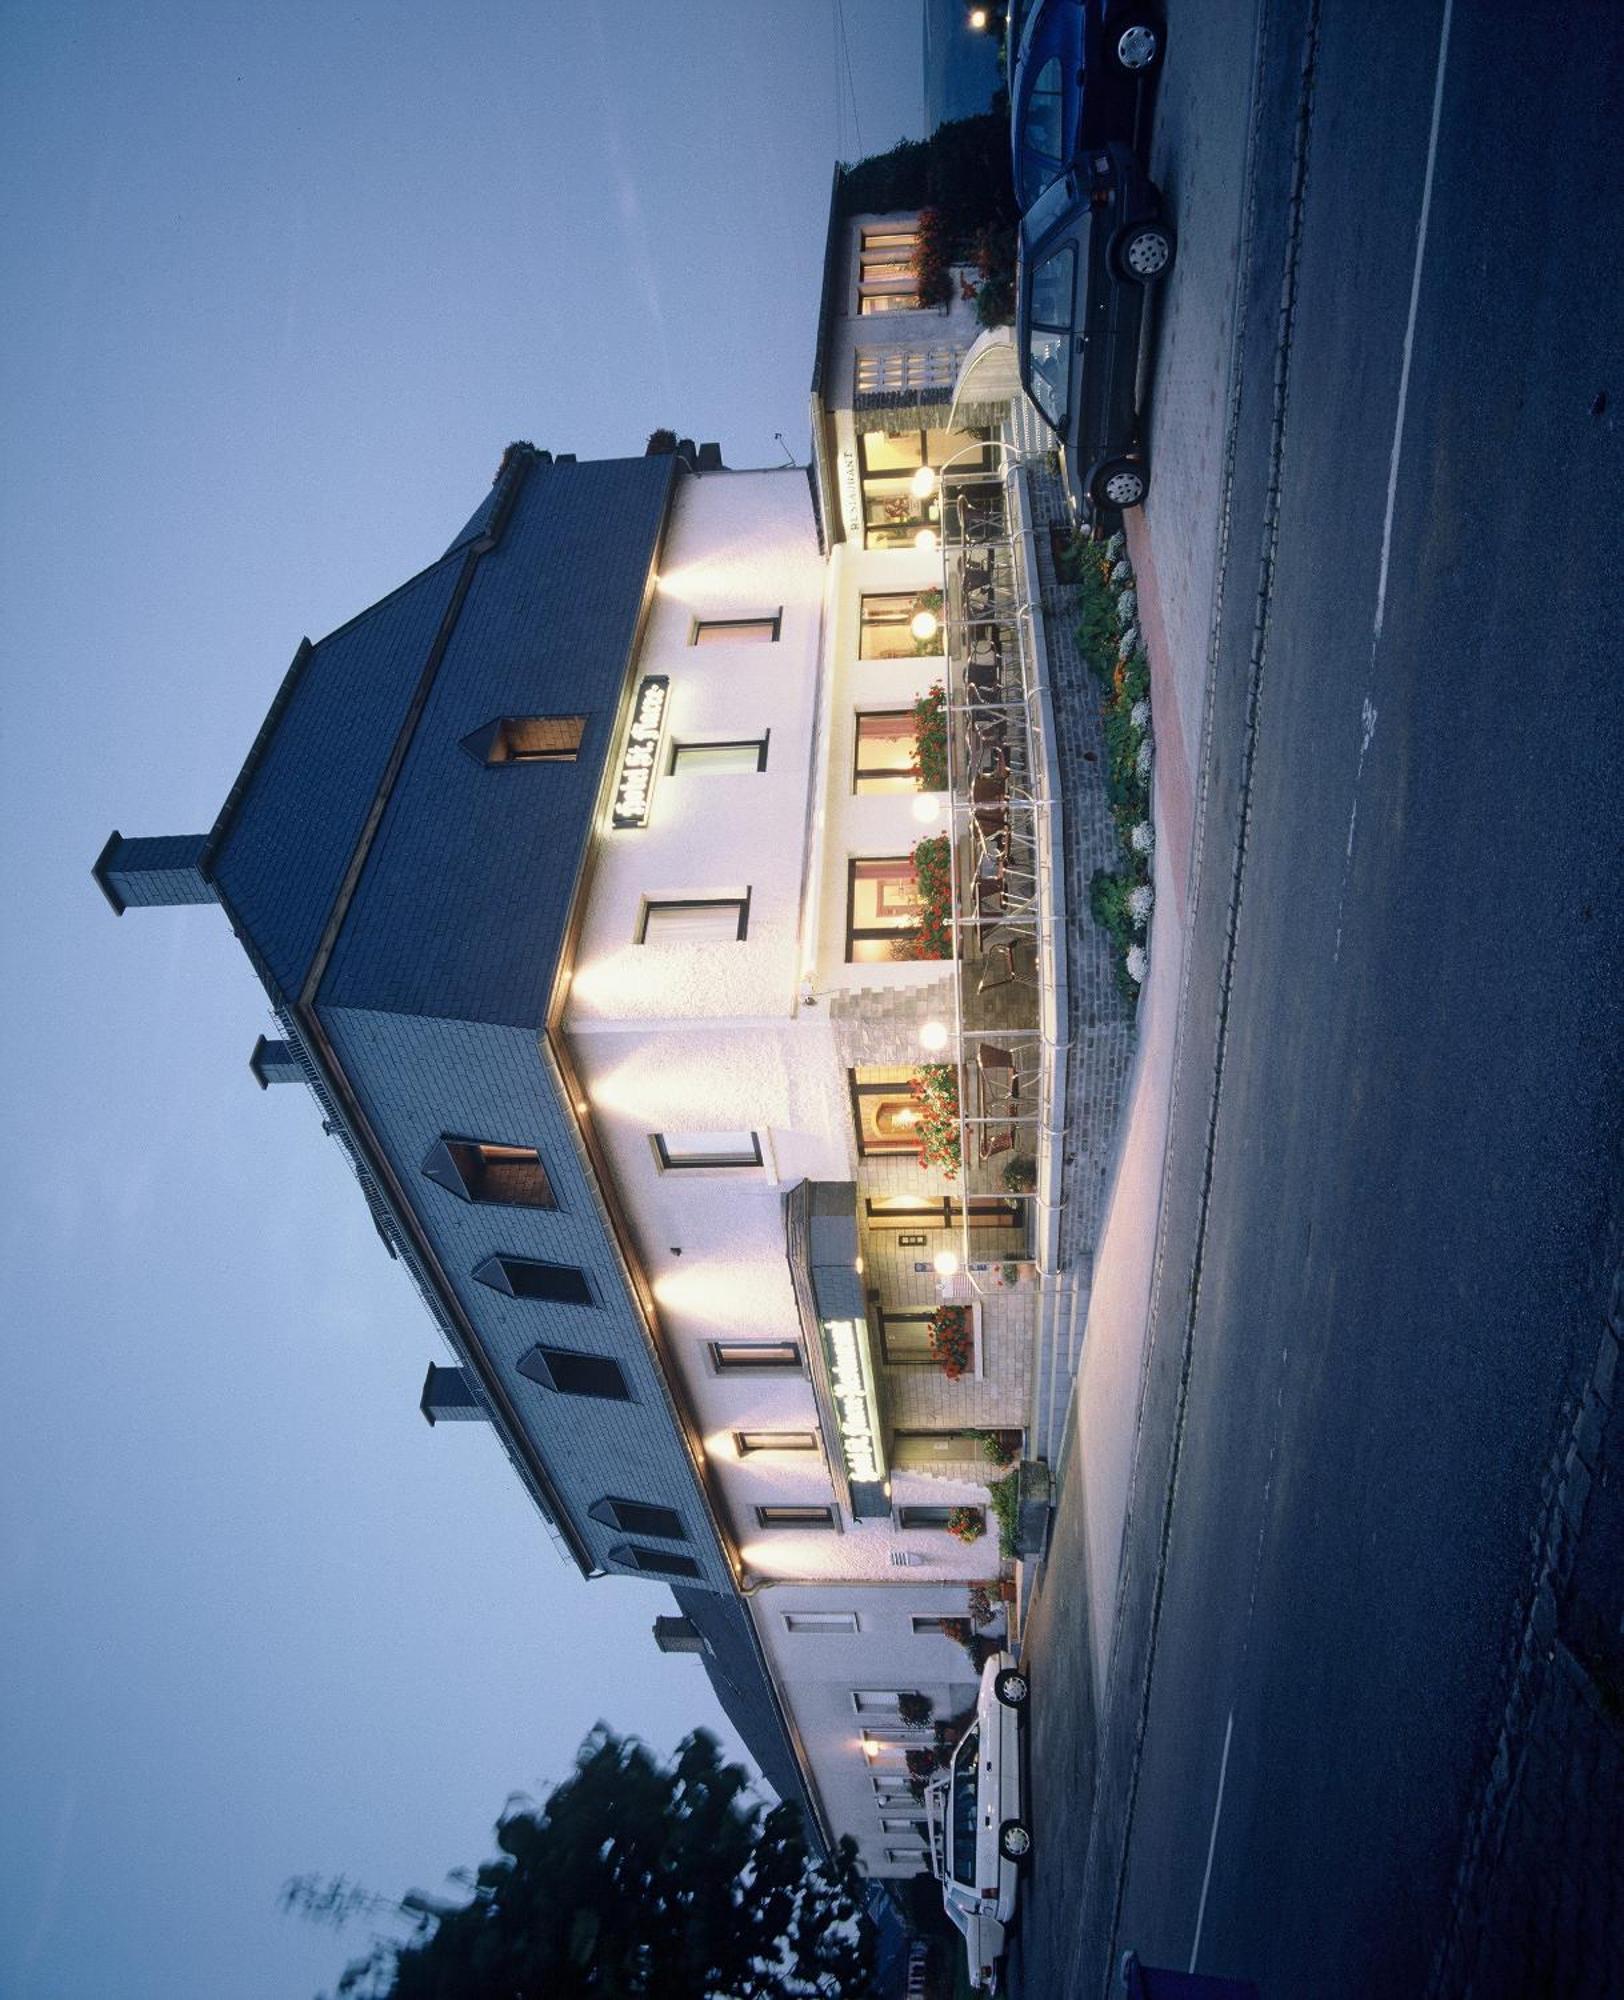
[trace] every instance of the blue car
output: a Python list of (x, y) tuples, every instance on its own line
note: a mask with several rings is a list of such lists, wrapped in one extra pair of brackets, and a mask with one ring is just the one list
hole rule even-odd
[(1014, 184), (1021, 213), (1027, 213), (1047, 189), (1095, 148), (1115, 141), (1137, 147), (1148, 111), (1148, 87), (1164, 53), (1165, 31), (1158, 15), (1126, 0), (1038, 0), (1024, 19), (1011, 87)]

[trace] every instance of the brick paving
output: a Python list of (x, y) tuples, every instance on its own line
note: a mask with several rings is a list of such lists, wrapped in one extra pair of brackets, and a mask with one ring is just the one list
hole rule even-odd
[(1451, 1915), (1427, 1985), (1427, 2000), (1528, 2000), (1544, 1995), (1624, 1996), (1624, 1416), (1620, 1412), (1619, 1362), (1624, 1273), (1616, 1264), (1611, 1309), (1589, 1380), (1573, 1402), (1570, 1428), (1547, 1473), (1543, 1512), (1530, 1541), (1530, 1586), (1508, 1668), (1509, 1693), (1493, 1754), (1467, 1822)]

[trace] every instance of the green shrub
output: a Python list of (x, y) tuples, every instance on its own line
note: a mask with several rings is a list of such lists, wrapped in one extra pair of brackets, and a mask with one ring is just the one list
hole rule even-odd
[(1019, 1504), (1019, 1468), (1015, 1467), (1006, 1477), (991, 1484), (989, 1489), (992, 1511), (997, 1523), (1001, 1556), (1012, 1557), (1016, 1555), (1016, 1528)]

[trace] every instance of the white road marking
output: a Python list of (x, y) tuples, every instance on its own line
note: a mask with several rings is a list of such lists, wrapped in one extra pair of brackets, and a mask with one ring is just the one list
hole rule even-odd
[(1211, 1829), (1194, 1939), (1188, 1971), (1195, 1973), (1213, 1864), (1219, 1820), (1221, 1813), (1233, 1725), (1233, 1710), (1227, 1719), (1216, 1802)]
[(1363, 699), (1361, 713), (1361, 742), (1353, 785), (1354, 791), (1345, 846), (1345, 861), (1339, 892), (1336, 933), (1333, 963), (1339, 963), (1343, 926), (1343, 914), (1354, 847), (1358, 807), (1358, 789), (1362, 776), (1363, 766), (1375, 733), (1378, 717), (1377, 707), (1368, 694)]
[(1430, 132), (1402, 360), (1401, 375), (1390, 462), (1373, 635), (1379, 640), (1383, 626), (1394, 513), (1419, 295), (1427, 237), (1453, 1), (1445, 0), (1440, 36)]

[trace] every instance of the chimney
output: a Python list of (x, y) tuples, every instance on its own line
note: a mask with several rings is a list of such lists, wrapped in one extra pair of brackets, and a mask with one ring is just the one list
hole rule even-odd
[(488, 1411), (474, 1386), (468, 1370), (461, 1367), (430, 1364), (420, 1400), (420, 1411), (431, 1426), (442, 1420), (488, 1420)]
[(653, 1629), (657, 1647), (663, 1653), (703, 1653), (704, 1641), (696, 1626), (686, 1617), (667, 1615), (656, 1618)]
[(216, 892), (202, 871), (202, 859), (208, 836), (196, 835), (126, 839), (115, 829), (94, 865), (93, 875), (116, 914), (122, 915), (127, 907), (155, 907), (216, 902)]
[(695, 469), (701, 473), (724, 470), (724, 466), (719, 443), (713, 442), (699, 443)]
[(282, 1040), (272, 1041), (262, 1035), (258, 1039), (250, 1058), (249, 1067), (262, 1091), (273, 1083), (296, 1082), (303, 1081), (303, 1074), (290, 1044)]

